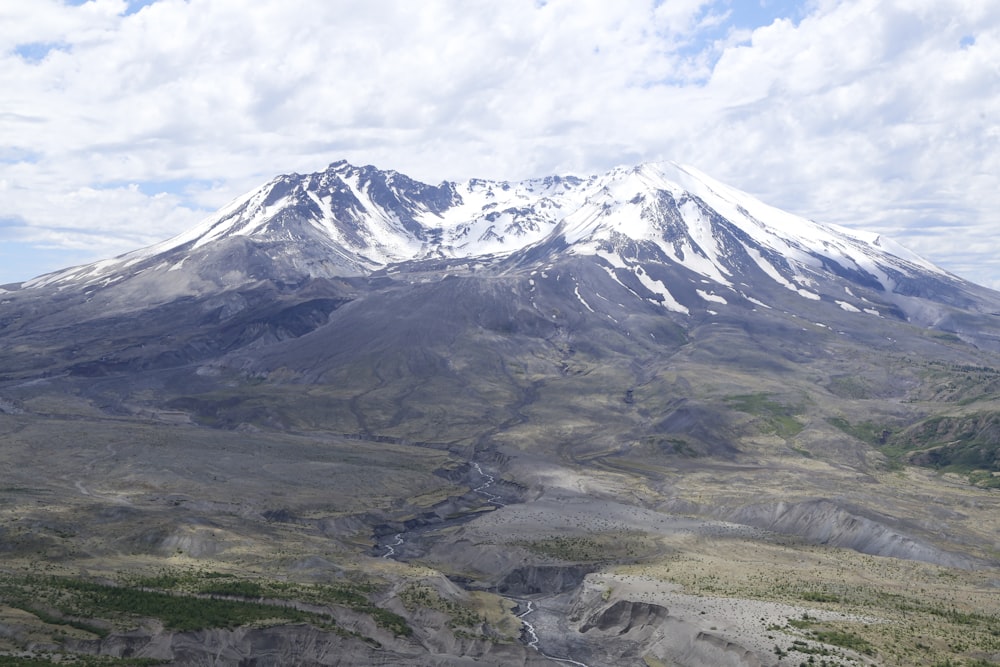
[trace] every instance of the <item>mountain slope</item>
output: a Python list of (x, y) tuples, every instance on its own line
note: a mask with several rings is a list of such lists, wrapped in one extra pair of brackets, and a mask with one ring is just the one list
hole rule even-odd
[[(115, 259), (35, 278), (22, 287), (86, 285), (93, 289), (138, 278), (155, 300), (180, 295), (247, 284), (259, 278), (294, 283), (308, 278), (360, 276), (388, 265), (415, 260), (474, 258), (507, 255), (560, 237), (577, 254), (601, 254), (617, 265), (643, 260), (686, 269), (731, 294), (739, 291), (733, 282), (750, 269), (808, 300), (819, 297), (814, 282), (835, 274), (861, 288), (892, 296), (892, 304), (907, 311), (905, 296), (918, 296), (964, 308), (974, 307), (976, 299), (963, 296), (966, 285), (882, 237), (821, 225), (781, 212), (692, 169), (668, 163), (643, 165), (585, 179), (556, 177), (512, 184), (479, 180), (427, 186), (399, 174), (337, 162), (320, 174), (282, 176), (237, 200), (194, 229), (168, 241)], [(846, 309), (878, 311), (847, 291), (831, 295)], [(692, 306), (673, 302), (668, 285), (651, 278), (661, 302), (682, 312)]]
[[(338, 305), (391, 283), (410, 284), (478, 271), (481, 275), (518, 276), (541, 290), (549, 268), (569, 262), (576, 267), (564, 277), (573, 287), (556, 291), (564, 301), (552, 308), (617, 321), (635, 310), (660, 314), (678, 326), (690, 327), (704, 317), (741, 316), (758, 309), (779, 311), (851, 332), (879, 327), (875, 320), (888, 319), (948, 331), (977, 346), (1000, 349), (991, 314), (1000, 312), (997, 294), (953, 277), (882, 237), (816, 224), (770, 207), (691, 168), (666, 163), (619, 169), (586, 179), (558, 177), (514, 183), (473, 180), (429, 186), (394, 172), (337, 162), (320, 174), (281, 176), (237, 200), (190, 231), (166, 242), (113, 259), (38, 277), (5, 294), (1, 335), (16, 338), (21, 331), (51, 331), (54, 346), (72, 338), (73, 346), (34, 358), (32, 368), (102, 366), (109, 357), (132, 368), (205, 359), (255, 341), (301, 335), (312, 327), (275, 325), (276, 312), (315, 312), (322, 318)], [(124, 351), (163, 347), (158, 327), (178, 311), (199, 313), (196, 324), (212, 334), (191, 334), (195, 327), (179, 327), (173, 348), (152, 361), (122, 360)], [(131, 317), (125, 336), (107, 335), (109, 318)], [(20, 355), (6, 367), (15, 373), (27, 357)], [(537, 310), (539, 292), (525, 301)]]

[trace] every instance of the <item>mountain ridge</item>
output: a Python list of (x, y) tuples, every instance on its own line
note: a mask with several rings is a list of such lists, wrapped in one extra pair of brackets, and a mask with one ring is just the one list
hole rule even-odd
[[(195, 227), (161, 243), (114, 258), (38, 276), (7, 292), (76, 286), (91, 290), (138, 278), (154, 302), (238, 287), (266, 278), (294, 285), (313, 278), (358, 278), (393, 266), (429, 260), (484, 262), (563, 243), (563, 252), (601, 257), (613, 270), (629, 272), (659, 302), (681, 314), (705, 306), (699, 302), (677, 302), (661, 267), (675, 266), (687, 274), (685, 282), (707, 280), (714, 288), (739, 297), (740, 273), (751, 270), (755, 281), (767, 279), (806, 299), (820, 299), (815, 280), (834, 275), (846, 280), (822, 297), (848, 311), (877, 315), (898, 312), (930, 325), (946, 316), (907, 303), (907, 296), (924, 296), (947, 306), (972, 309), (986, 289), (959, 279), (881, 235), (813, 222), (784, 212), (714, 180), (694, 168), (666, 162), (619, 168), (591, 177), (555, 176), (512, 183), (479, 179), (427, 185), (399, 173), (337, 161), (320, 173), (281, 175), (230, 203)], [(724, 297), (715, 293), (708, 300), (722, 306)], [(853, 294), (851, 285), (877, 296)], [(654, 265), (653, 273), (636, 266), (644, 262)]]

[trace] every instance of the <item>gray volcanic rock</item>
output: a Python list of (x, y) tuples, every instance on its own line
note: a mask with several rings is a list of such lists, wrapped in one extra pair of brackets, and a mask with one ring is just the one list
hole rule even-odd
[(905, 528), (891, 528), (886, 522), (900, 523), (887, 517), (879, 521), (852, 513), (835, 503), (825, 499), (818, 499), (809, 502), (793, 503), (782, 502), (743, 506), (733, 511), (719, 513), (720, 518), (784, 534), (797, 536), (821, 544), (851, 549), (867, 554), (927, 562), (943, 566), (970, 569), (983, 564), (980, 560), (961, 554), (948, 552), (904, 533)]

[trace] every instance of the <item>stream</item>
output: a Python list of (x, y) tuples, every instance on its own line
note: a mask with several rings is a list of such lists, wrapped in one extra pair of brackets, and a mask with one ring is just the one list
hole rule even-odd
[(501, 496), (492, 493), (486, 490), (489, 487), (495, 482), (495, 477), (483, 471), (479, 463), (473, 461), (472, 465), (480, 476), (484, 478), (484, 483), (472, 490), (485, 497), (487, 501), (499, 507), (505, 507), (505, 503), (501, 502)]
[[(516, 603), (519, 610), (523, 605), (526, 609), (516, 615), (523, 623), (522, 640), (528, 646), (550, 661), (583, 667), (589, 667), (586, 663), (580, 662), (569, 658), (550, 655), (546, 653), (538, 646), (540, 639), (535, 624), (527, 620), (528, 616), (542, 610), (531, 599), (519, 600), (515, 598), (506, 598)], [(486, 499), (486, 501), (500, 508), (506, 506), (501, 496), (488, 490), (496, 481), (495, 477), (483, 470), (478, 462), (472, 462), (472, 466), (482, 479), (482, 483), (472, 490)], [(397, 553), (397, 548), (402, 546), (405, 542), (403, 533), (398, 533), (393, 536), (393, 543), (384, 545), (386, 552), (380, 557), (384, 559), (394, 558)]]
[(393, 557), (396, 553), (395, 547), (402, 545), (404, 541), (402, 537), (402, 533), (397, 533), (394, 537), (395, 541), (391, 544), (386, 544), (387, 552), (380, 558), (387, 559)]

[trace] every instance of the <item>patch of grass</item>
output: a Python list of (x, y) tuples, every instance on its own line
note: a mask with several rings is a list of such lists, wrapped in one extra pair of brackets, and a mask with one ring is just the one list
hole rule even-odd
[(565, 561), (576, 562), (602, 562), (619, 561), (639, 558), (651, 552), (654, 548), (645, 534), (623, 532), (618, 534), (599, 534), (591, 536), (551, 536), (544, 539), (516, 543), (536, 553)]
[(399, 596), (406, 608), (411, 609), (422, 607), (440, 611), (448, 615), (450, 619), (448, 624), (450, 628), (480, 628), (486, 623), (486, 619), (471, 608), (446, 599), (440, 596), (438, 592), (429, 586), (419, 585), (410, 585), (401, 592)]
[(817, 602), (825, 602), (836, 603), (841, 601), (840, 596), (824, 591), (805, 591), (800, 594), (801, 598), (806, 601)]
[(224, 600), (175, 594), (102, 584), (73, 579), (52, 578), (51, 585), (71, 593), (71, 606), (76, 613), (82, 616), (99, 617), (108, 613), (160, 619), (167, 628), (181, 632), (213, 628), (232, 628), (254, 622), (265, 621), (299, 622), (326, 625), (332, 621), (328, 617), (283, 606), (234, 600)]
[(866, 399), (871, 398), (871, 392), (868, 386), (857, 377), (844, 375), (830, 378), (827, 388), (832, 393), (842, 398), (861, 399)]
[(989, 411), (962, 415), (938, 415), (919, 422), (891, 439), (889, 445), (883, 450), (886, 454), (913, 464), (945, 471), (968, 475), (971, 483), (990, 488), (1000, 488), (1000, 482), (993, 477), (992, 472), (1000, 472), (1000, 412)]
[(969, 473), (969, 481), (974, 485), (983, 488), (996, 489), (1000, 489), (1000, 476), (991, 471), (976, 470)]
[(921, 392), (923, 398), (936, 401), (952, 402), (961, 405), (969, 405), (985, 399), (996, 398), (1000, 391), (1000, 370), (989, 366), (952, 364), (938, 361), (930, 361), (923, 374), (924, 386)]
[(95, 656), (76, 654), (54, 654), (51, 658), (32, 656), (22, 656), (0, 655), (0, 667), (51, 667), (56, 666), (63, 667), (70, 665), (77, 667), (150, 667), (169, 663), (169, 661), (145, 658), (120, 658), (105, 656)]
[(647, 435), (638, 439), (637, 445), (645, 450), (657, 455), (661, 454), (676, 455), (688, 458), (696, 458), (703, 455), (696, 445), (684, 438), (678, 437), (669, 437), (658, 435)]
[(261, 579), (245, 579), (225, 574), (192, 570), (164, 570), (152, 575), (126, 575), (116, 584), (65, 577), (18, 576), (12, 575), (0, 576), (0, 602), (29, 612), (47, 624), (69, 626), (102, 637), (109, 635), (108, 627), (131, 628), (138, 618), (159, 619), (167, 629), (184, 632), (212, 628), (232, 628), (253, 623), (277, 624), (303, 623), (345, 634), (354, 634), (337, 627), (332, 616), (296, 609), (297, 602), (325, 605), (340, 605), (371, 616), (375, 623), (399, 636), (411, 636), (412, 630), (404, 617), (374, 605), (366, 596), (376, 588), (367, 582), (320, 585), (299, 584)]
[(45, 610), (37, 607), (22, 603), (12, 605), (33, 615), (43, 622), (52, 625), (65, 625), (97, 636), (101, 638), (107, 637), (109, 633), (107, 629), (75, 619), (51, 613)]
[(200, 592), (204, 594), (226, 596), (231, 596), (247, 598), (263, 598), (267, 592), (267, 588), (259, 582), (255, 581), (231, 579), (233, 580), (224, 580), (206, 583), (200, 587)]
[(838, 416), (839, 417), (828, 417), (827, 422), (847, 434), (861, 441), (874, 446), (879, 446), (885, 444), (892, 432), (883, 425), (870, 421), (866, 421), (858, 422), (853, 424), (846, 419)]
[(410, 636), (413, 632), (404, 618), (392, 612), (375, 606), (366, 595), (375, 591), (375, 587), (365, 583), (353, 583), (318, 585), (306, 585), (262, 579), (241, 579), (233, 575), (214, 572), (170, 571), (151, 577), (133, 579), (129, 581), (143, 583), (150, 587), (161, 587), (171, 590), (180, 590), (201, 595), (222, 596), (237, 598), (285, 600), (344, 606), (356, 611), (370, 615), (377, 624), (399, 636)]
[(725, 398), (725, 402), (733, 409), (759, 417), (758, 424), (762, 432), (773, 434), (786, 439), (791, 438), (801, 432), (804, 426), (793, 416), (802, 412), (802, 406), (789, 406), (772, 399), (768, 394), (760, 393), (730, 396)]
[(815, 630), (814, 635), (815, 639), (820, 642), (849, 649), (867, 655), (875, 655), (874, 647), (867, 641), (861, 637), (851, 632), (836, 630)]

